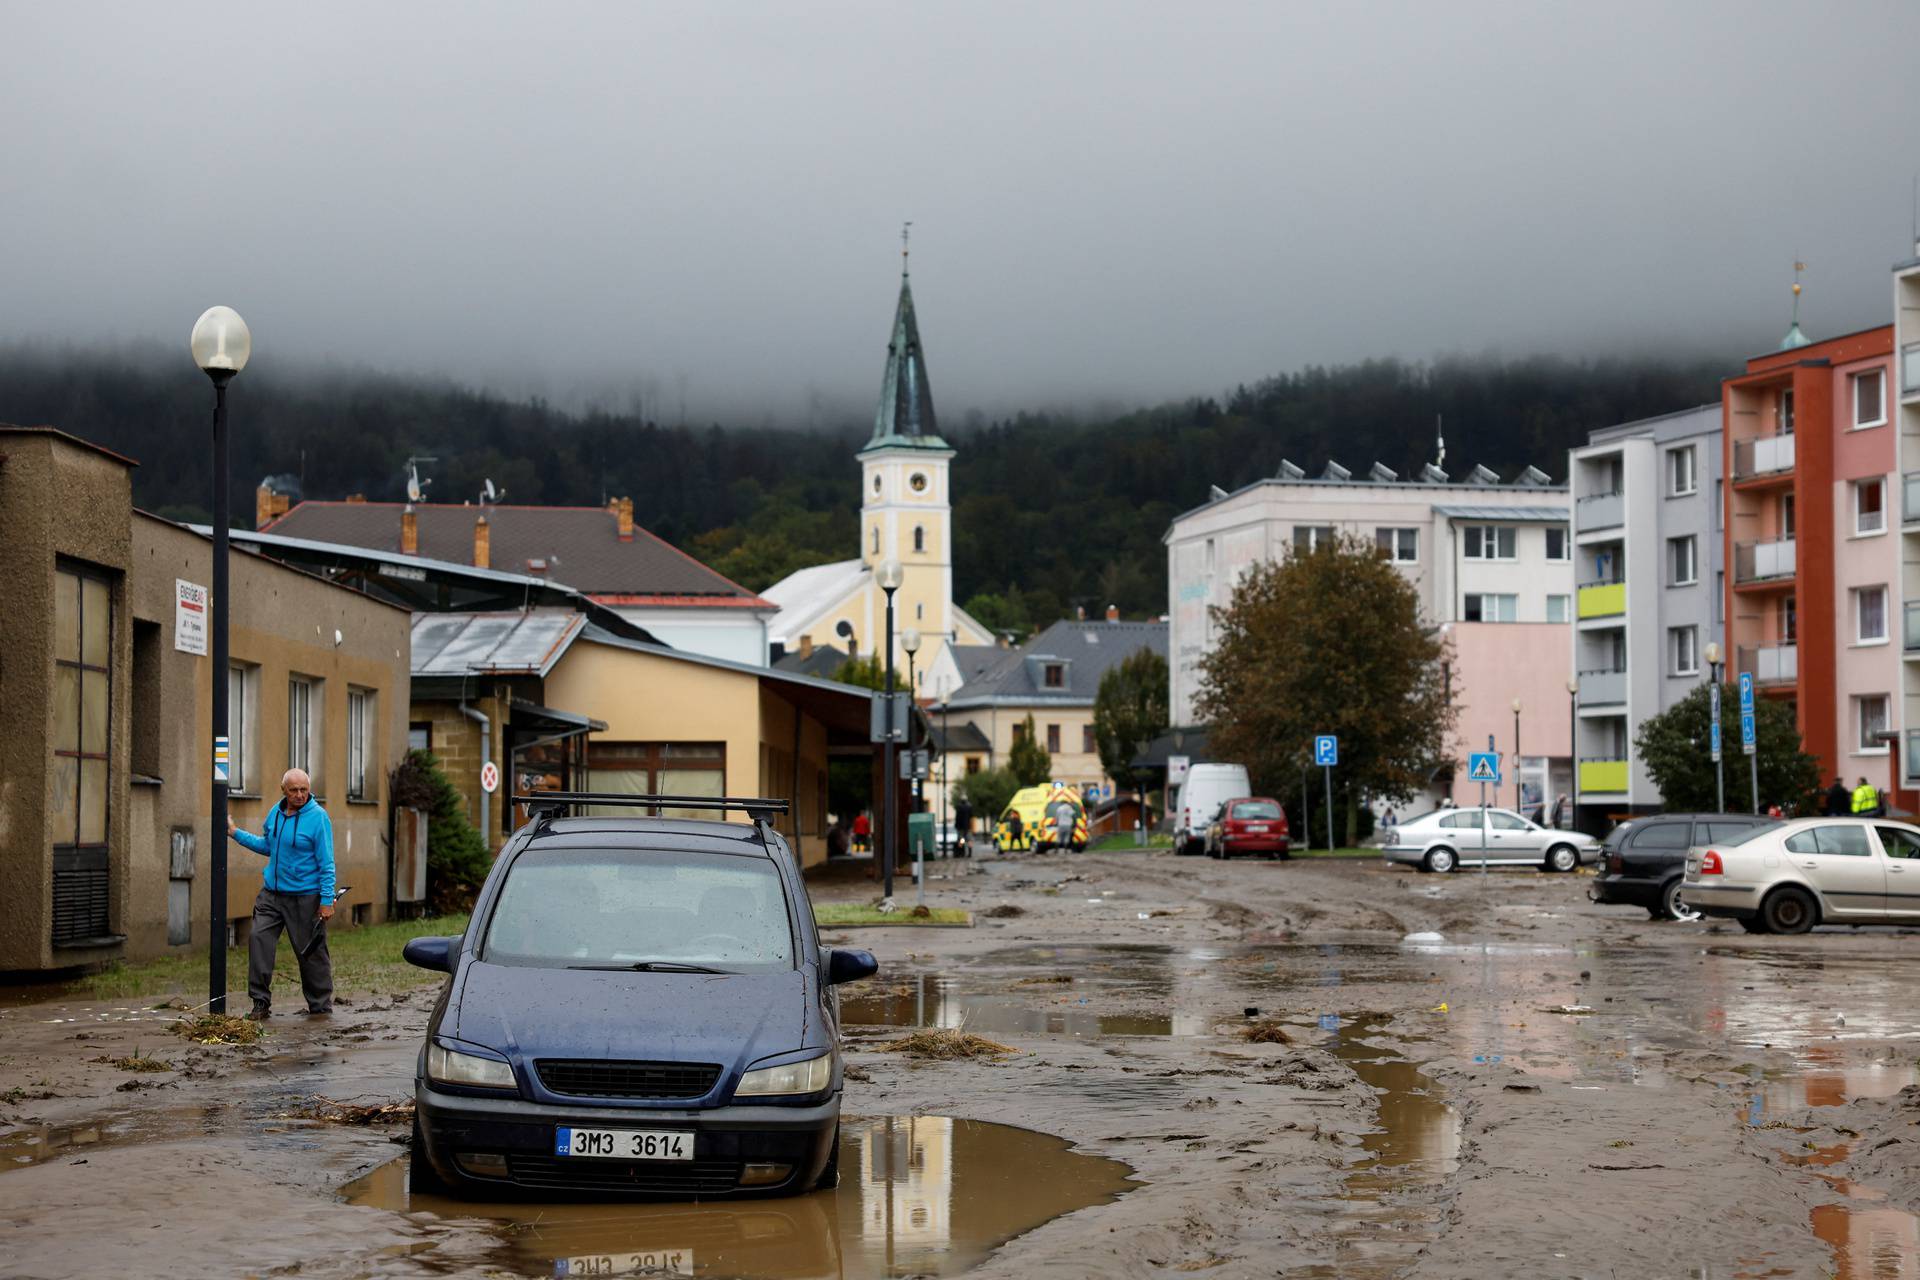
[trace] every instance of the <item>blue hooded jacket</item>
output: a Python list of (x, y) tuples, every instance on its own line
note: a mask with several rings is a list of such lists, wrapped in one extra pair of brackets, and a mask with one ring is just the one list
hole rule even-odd
[(293, 895), (318, 894), (322, 905), (332, 905), (335, 893), (335, 871), (333, 837), (329, 815), (311, 796), (301, 808), (288, 815), (283, 804), (276, 804), (267, 817), (264, 836), (237, 829), (233, 838), (245, 848), (269, 858), (264, 874), (264, 888), (274, 892)]

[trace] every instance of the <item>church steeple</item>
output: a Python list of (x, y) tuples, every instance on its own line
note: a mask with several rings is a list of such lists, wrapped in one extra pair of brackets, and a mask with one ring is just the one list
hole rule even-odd
[(912, 447), (944, 450), (949, 446), (938, 436), (924, 353), (918, 331), (907, 265), (906, 232), (903, 228), (902, 280), (888, 352), (874, 430), (865, 448)]

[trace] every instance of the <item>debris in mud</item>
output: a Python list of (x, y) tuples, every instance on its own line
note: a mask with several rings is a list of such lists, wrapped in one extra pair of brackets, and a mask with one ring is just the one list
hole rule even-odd
[(1003, 903), (987, 909), (981, 914), (986, 918), (1004, 919), (1020, 917), (1026, 914), (1025, 909), (1016, 905)]
[(1024, 977), (1016, 980), (1013, 985), (1017, 987), (1024, 986), (1035, 986), (1065, 984), (1069, 984), (1073, 981), (1070, 975), (1056, 974)]
[(1002, 1056), (1019, 1052), (1014, 1048), (975, 1034), (951, 1028), (937, 1028), (916, 1031), (900, 1039), (881, 1043), (873, 1047), (883, 1051), (904, 1053), (914, 1057), (947, 1060)]
[(912, 918), (926, 919), (932, 917), (932, 911), (922, 903), (912, 908), (907, 914)]
[(1583, 1005), (1560, 1005), (1542, 1008), (1541, 1012), (1573, 1016), (1586, 1016), (1595, 1013), (1594, 1007)]
[(89, 1060), (94, 1063), (108, 1065), (127, 1071), (138, 1073), (151, 1073), (171, 1071), (175, 1069), (173, 1065), (161, 1060), (145, 1056), (137, 1046), (132, 1054), (119, 1057), (100, 1055)]
[(862, 1082), (870, 1081), (872, 1077), (869, 1071), (862, 1066), (852, 1063), (843, 1063), (843, 1078), (847, 1080)]
[(174, 1034), (201, 1044), (243, 1046), (256, 1044), (265, 1032), (260, 1024), (236, 1015), (205, 1013), (192, 1018), (182, 1018), (169, 1025)]
[(1265, 1020), (1248, 1026), (1242, 1029), (1240, 1038), (1253, 1043), (1293, 1044), (1296, 1038), (1279, 1021)]
[(1541, 1086), (1536, 1083), (1508, 1083), (1503, 1086), (1504, 1091), (1519, 1093), (1541, 1093)]
[(280, 1118), (316, 1120), (324, 1123), (363, 1126), (411, 1123), (414, 1112), (413, 1100), (366, 1105), (338, 1101), (318, 1095), (312, 1095), (290, 1110), (279, 1114)]

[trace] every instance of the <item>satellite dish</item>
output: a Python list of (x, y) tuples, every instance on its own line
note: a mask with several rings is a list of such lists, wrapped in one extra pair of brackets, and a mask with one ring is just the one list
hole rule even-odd
[(854, 631), (853, 627), (850, 621), (843, 619), (836, 624), (835, 630), (835, 634), (844, 638), (852, 638)]
[(484, 483), (482, 498), (483, 503), (490, 505), (496, 503), (505, 493), (505, 489), (497, 489), (492, 480), (488, 478)]

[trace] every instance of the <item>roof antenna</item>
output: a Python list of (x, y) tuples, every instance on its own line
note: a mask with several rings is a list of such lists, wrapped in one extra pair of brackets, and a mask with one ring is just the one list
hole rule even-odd
[(419, 473), (419, 464), (435, 462), (438, 458), (427, 456), (411, 456), (406, 459), (409, 475), (407, 490), (408, 501), (417, 503), (423, 501), (426, 488), (432, 484), (432, 479), (422, 480)]
[(1444, 438), (1443, 414), (1436, 414), (1436, 432), (1437, 454), (1435, 465), (1438, 468), (1444, 469), (1446, 450)]
[(903, 280), (907, 278), (909, 273), (908, 269), (910, 228), (913, 224), (911, 220), (904, 221), (901, 234), (902, 246), (902, 272)]

